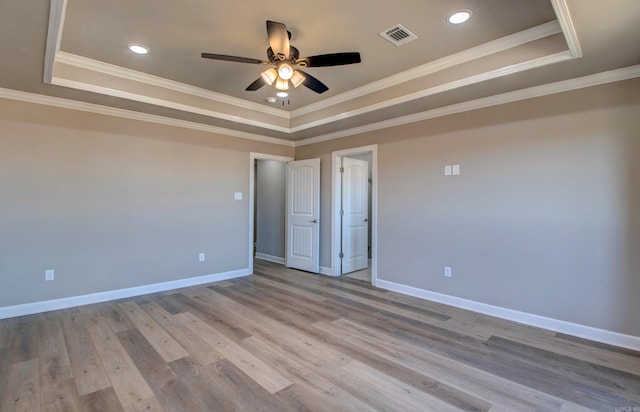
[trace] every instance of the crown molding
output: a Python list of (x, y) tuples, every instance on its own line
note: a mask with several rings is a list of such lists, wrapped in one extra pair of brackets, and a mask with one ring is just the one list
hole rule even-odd
[(403, 103), (437, 94), (511, 74), (568, 60), (574, 59), (568, 51), (564, 51), (535, 59), (507, 66), (457, 80), (384, 101), (343, 113), (300, 125), (291, 129), (291, 133), (349, 118)]
[(44, 66), (43, 81), (46, 83), (51, 83), (53, 76), (56, 56), (60, 49), (63, 28), (66, 10), (67, 0), (51, 0), (50, 7), (49, 21), (45, 51)]
[(454, 114), (540, 97), (590, 87), (636, 78), (640, 76), (640, 65), (637, 65), (586, 76), (528, 88), (464, 102), (418, 113), (341, 131), (296, 141), (295, 147), (314, 144), (350, 136), (408, 124)]
[(0, 88), (0, 98), (79, 111), (134, 120), (157, 124), (194, 130), (251, 140), (267, 143), (291, 147), (295, 145), (292, 141), (255, 134), (214, 126), (156, 115), (78, 101), (10, 89)]
[[(546, 37), (560, 33), (562, 28), (556, 20), (456, 53), (395, 75), (290, 112), (273, 108), (167, 79), (65, 52), (60, 50), (56, 56), (56, 61), (65, 64), (83, 69), (138, 82), (218, 102), (256, 111), (290, 120), (294, 118), (397, 85), (402, 83), (438, 72), (454, 66), (506, 50)], [(427, 96), (432, 93), (424, 90), (395, 99), (390, 99), (363, 109), (334, 116), (288, 129), (262, 122), (258, 124), (249, 119), (227, 115), (222, 113), (167, 101), (162, 101), (170, 107), (225, 119), (287, 133), (291, 133), (398, 104), (418, 98)], [(85, 83), (59, 79), (52, 79), (55, 84), (78, 88), (99, 93), (104, 93), (121, 98), (126, 93)], [(136, 94), (127, 94), (126, 98), (131, 98), (149, 103), (152, 98)], [(539, 67), (537, 63), (529, 67)], [(482, 74), (476, 77), (482, 79)], [(525, 63), (521, 67), (528, 67)], [(446, 86), (443, 90), (450, 90)]]
[(574, 58), (579, 58), (583, 56), (580, 44), (577, 35), (566, 0), (551, 0), (551, 3), (565, 38), (566, 43)]
[(21, 91), (10, 89), (0, 88), (0, 98), (18, 101), (129, 119), (207, 132), (285, 146), (292, 147), (304, 146), (355, 135), (408, 124), (440, 117), (519, 101), (544, 96), (636, 78), (640, 76), (640, 65), (628, 67), (529, 88), (478, 99), (388, 120), (354, 128), (301, 140), (295, 142), (288, 140), (275, 138), (213, 126), (155, 115), (72, 100)]
[(130, 69), (96, 60), (62, 51), (58, 51), (55, 61), (86, 70), (96, 72), (107, 75), (134, 81), (206, 99), (217, 102), (260, 112), (273, 116), (288, 119), (290, 119), (290, 113), (283, 110), (265, 106), (260, 104), (197, 87)]
[(291, 112), (292, 119), (304, 115), (375, 92), (412, 80), (432, 74), (463, 63), (471, 61), (553, 35), (561, 32), (561, 25), (556, 20), (516, 33), (471, 48), (433, 61), (417, 67), (369, 84), (304, 107)]
[(117, 97), (155, 105), (201, 115), (248, 125), (267, 129), (284, 133), (290, 133), (290, 128), (275, 125), (250, 119), (189, 105), (178, 103), (174, 101), (156, 98), (141, 94), (129, 92), (125, 91), (67, 79), (54, 77), (51, 84), (61, 86)]

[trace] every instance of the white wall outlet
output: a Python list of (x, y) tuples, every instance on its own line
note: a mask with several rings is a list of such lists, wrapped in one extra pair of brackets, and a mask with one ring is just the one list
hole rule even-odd
[(242, 192), (235, 192), (234, 197), (235, 200), (242, 200), (243, 196)]
[(53, 281), (55, 277), (55, 273), (53, 269), (49, 270), (46, 270), (45, 273), (45, 281)]
[(205, 260), (205, 253), (199, 253), (199, 262), (204, 262)]
[(452, 166), (450, 165), (446, 165), (444, 168), (444, 175), (446, 176), (450, 176), (452, 173)]
[(455, 175), (460, 175), (460, 166), (459, 164), (455, 164), (453, 165), (452, 166), (452, 174)]
[(445, 266), (444, 269), (444, 276), (447, 277), (452, 277), (452, 268), (448, 266)]

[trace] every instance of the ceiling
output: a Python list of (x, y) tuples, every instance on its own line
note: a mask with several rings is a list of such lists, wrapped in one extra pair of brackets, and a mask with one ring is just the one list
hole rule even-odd
[[(194, 127), (262, 140), (309, 142), (329, 139), (428, 118), (602, 82), (640, 76), (640, 2), (636, 0), (470, 0), (396, 0), (392, 3), (370, 0), (304, 2), (285, 0), (232, 2), (148, 0), (79, 0), (25, 1), (12, 0), (0, 2), (0, 48), (4, 60), (0, 67), (0, 87), (7, 89), (56, 98), (55, 103), (93, 111), (110, 107), (110, 113)], [(330, 88), (320, 95), (302, 86), (289, 91), (289, 97), (271, 104), (266, 101), (278, 91), (270, 85), (253, 92), (244, 90), (266, 68), (260, 65), (204, 59), (199, 54), (205, 52), (267, 60), (266, 19), (284, 23), (291, 34), (291, 42), (303, 56), (358, 51), (363, 61), (359, 64), (304, 69)], [(417, 36), (416, 40), (397, 47), (377, 34), (400, 24)], [(445, 17), (459, 8), (473, 11), (470, 21), (456, 27), (447, 22)], [(132, 54), (126, 47), (132, 43), (143, 43), (151, 52), (143, 56)]]

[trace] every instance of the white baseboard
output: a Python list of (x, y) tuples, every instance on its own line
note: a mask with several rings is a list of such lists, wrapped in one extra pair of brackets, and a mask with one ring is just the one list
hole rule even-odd
[(640, 352), (640, 337), (592, 327), (546, 317), (487, 304), (453, 296), (438, 293), (401, 284), (379, 279), (375, 282), (377, 287), (404, 294), (457, 307), (500, 318), (550, 330), (590, 340), (635, 350)]
[(95, 293), (84, 295), (30, 303), (21, 304), (12, 306), (0, 307), (0, 319), (32, 314), (73, 307), (142, 295), (176, 289), (236, 278), (251, 275), (250, 270), (247, 268), (238, 270), (183, 279), (116, 290)]
[(255, 258), (279, 264), (285, 264), (285, 260), (284, 257), (282, 257), (274, 256), (257, 252), (255, 255)]

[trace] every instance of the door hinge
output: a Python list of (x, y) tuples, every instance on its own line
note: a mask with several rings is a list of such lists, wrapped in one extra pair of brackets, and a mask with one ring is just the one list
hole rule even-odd
[(344, 258), (344, 256), (343, 252), (340, 252), (339, 257), (339, 258), (343, 259), (341, 258)]
[(340, 173), (344, 173), (344, 167), (340, 167)]
[(340, 215), (343, 216), (344, 214), (344, 210), (340, 210)]

